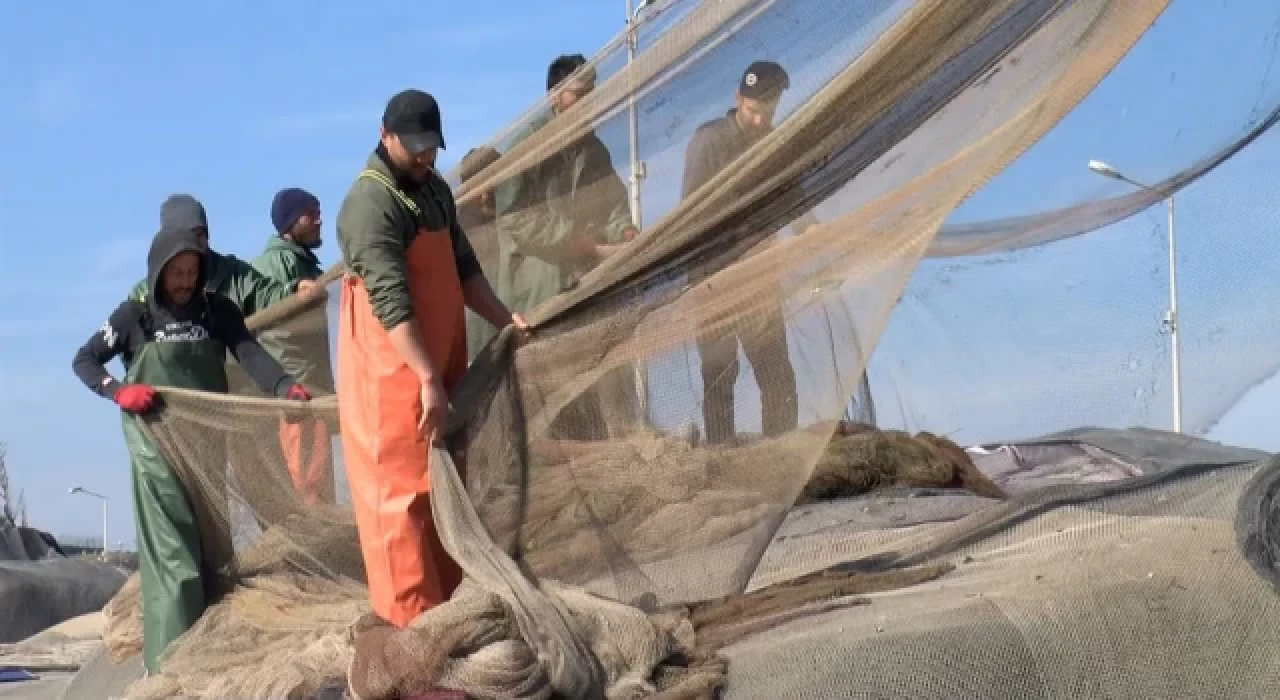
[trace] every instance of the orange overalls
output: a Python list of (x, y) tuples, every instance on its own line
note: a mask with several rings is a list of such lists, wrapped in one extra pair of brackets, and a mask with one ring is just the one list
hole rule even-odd
[[(365, 286), (357, 276), (346, 274), (340, 294), (337, 389), (342, 445), (373, 611), (392, 624), (403, 628), (421, 613), (447, 600), (462, 579), (462, 571), (445, 551), (435, 528), (430, 503), (429, 446), (419, 435), (417, 426), (422, 409), (418, 379), (396, 350), (372, 309)], [(448, 230), (421, 230), (406, 249), (407, 286), (424, 349), (441, 376), (446, 392), (451, 391), (466, 371), (467, 353), (463, 295)], [(406, 204), (412, 203), (379, 173), (366, 170), (360, 174), (383, 181)]]

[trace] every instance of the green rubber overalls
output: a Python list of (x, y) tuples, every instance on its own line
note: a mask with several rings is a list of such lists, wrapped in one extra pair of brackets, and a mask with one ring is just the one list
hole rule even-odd
[[(214, 581), (202, 541), (196, 513), (185, 485), (141, 428), (143, 418), (124, 413), (122, 430), (130, 453), (133, 503), (135, 512), (143, 620), (143, 660), (148, 671), (155, 673), (166, 648), (200, 618), (207, 603), (206, 587)], [(228, 390), (224, 364), (226, 349), (220, 339), (147, 342), (128, 366), (125, 382), (219, 392)], [(224, 461), (224, 456), (206, 453), (200, 457), (218, 463)]]

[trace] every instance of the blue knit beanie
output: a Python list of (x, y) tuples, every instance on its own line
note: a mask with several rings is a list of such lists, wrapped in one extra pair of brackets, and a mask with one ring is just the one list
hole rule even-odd
[(287, 188), (278, 192), (273, 199), (271, 210), (271, 219), (278, 233), (282, 234), (290, 230), (301, 216), (311, 210), (319, 209), (319, 201), (314, 195), (302, 189), (296, 188)]

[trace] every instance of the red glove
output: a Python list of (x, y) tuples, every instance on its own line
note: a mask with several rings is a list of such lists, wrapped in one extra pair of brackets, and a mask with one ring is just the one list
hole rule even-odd
[(308, 401), (312, 398), (307, 391), (299, 384), (293, 384), (286, 393), (286, 398), (288, 399), (300, 401)]
[(120, 387), (114, 394), (113, 400), (124, 411), (135, 414), (146, 412), (154, 405), (155, 389), (151, 386), (140, 384), (129, 384)]

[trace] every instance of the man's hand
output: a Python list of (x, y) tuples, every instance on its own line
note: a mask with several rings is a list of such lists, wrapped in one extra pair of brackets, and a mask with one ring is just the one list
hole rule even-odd
[[(295, 383), (289, 387), (284, 398), (298, 402), (305, 402), (310, 401), (311, 397), (309, 393), (299, 384)], [(307, 412), (301, 408), (294, 410), (286, 410), (284, 418), (287, 423), (294, 424), (300, 423), (307, 418)]]
[(324, 287), (318, 284), (316, 280), (308, 279), (304, 279), (297, 282), (296, 295), (305, 302), (309, 302), (323, 298), (326, 294)]
[(442, 438), (447, 426), (449, 406), (447, 395), (442, 384), (437, 380), (433, 378), (420, 380), (420, 398), (422, 410), (418, 424), (419, 435), (430, 445), (434, 445)]
[(569, 249), (570, 254), (576, 263), (591, 265), (598, 261), (600, 257), (599, 247), (591, 236), (582, 232), (573, 235), (570, 242)]
[(517, 339), (522, 345), (532, 337), (532, 329), (519, 313), (512, 313), (511, 318), (511, 325), (515, 327), (517, 331)]
[(152, 408), (154, 404), (155, 391), (153, 387), (142, 384), (128, 384), (118, 388), (113, 397), (114, 402), (124, 411), (133, 414), (139, 414), (144, 413)]

